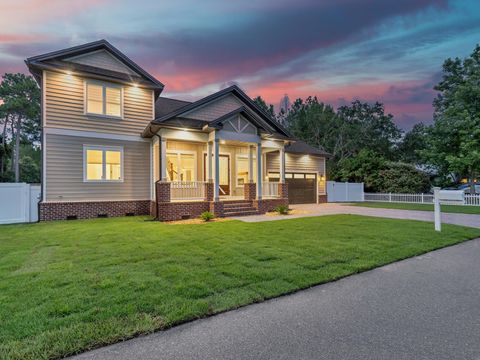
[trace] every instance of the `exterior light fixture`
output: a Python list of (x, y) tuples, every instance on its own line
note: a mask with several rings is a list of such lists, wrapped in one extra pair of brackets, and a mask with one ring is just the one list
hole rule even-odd
[(138, 88), (138, 83), (133, 83), (133, 87)]

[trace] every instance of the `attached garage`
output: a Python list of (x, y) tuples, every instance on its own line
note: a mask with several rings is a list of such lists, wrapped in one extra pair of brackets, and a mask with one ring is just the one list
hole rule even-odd
[[(285, 180), (288, 185), (289, 203), (294, 204), (316, 203), (326, 201), (325, 161), (330, 155), (323, 150), (314, 148), (300, 141), (296, 141), (285, 148)], [(266, 170), (269, 181), (279, 181), (279, 152), (270, 152), (266, 154)]]
[(285, 179), (288, 186), (288, 196), (290, 204), (297, 204), (316, 203), (317, 201), (316, 193), (317, 175), (313, 173), (286, 173)]

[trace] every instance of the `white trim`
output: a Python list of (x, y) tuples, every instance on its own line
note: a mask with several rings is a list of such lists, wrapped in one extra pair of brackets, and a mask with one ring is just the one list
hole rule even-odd
[(85, 137), (102, 139), (113, 140), (133, 141), (140, 142), (151, 142), (151, 139), (142, 138), (141, 136), (106, 133), (87, 131), (56, 128), (49, 127), (44, 129), (44, 134), (60, 135), (80, 137)]
[(73, 199), (58, 201), (59, 200), (51, 201), (46, 201), (44, 202), (50, 204), (55, 203), (83, 203), (100, 202), (98, 203), (105, 202), (119, 202), (140, 201), (152, 201), (149, 199), (142, 198), (138, 199), (125, 199), (115, 200), (109, 199), (111, 200), (99, 199), (87, 199), (77, 200)]
[[(83, 183), (124, 183), (124, 151), (123, 146), (109, 146), (97, 145), (83, 144)], [(87, 170), (86, 154), (87, 150), (102, 150), (102, 180), (88, 180), (86, 176)], [(109, 180), (105, 179), (106, 159), (106, 151), (120, 151), (120, 180)]]
[(166, 171), (166, 167), (163, 165), (166, 165), (167, 161), (165, 161), (165, 164), (162, 164), (162, 167), (165, 167), (167, 181), (197, 181), (198, 176), (197, 171), (198, 171), (197, 166), (197, 153), (196, 151), (188, 150), (166, 149), (166, 153), (165, 160), (167, 155), (173, 155), (171, 154), (177, 155), (177, 160), (180, 165), (180, 156), (181, 154), (192, 155), (194, 156), (194, 179), (190, 180), (179, 180), (181, 179), (176, 180), (168, 179), (168, 172)]
[[(119, 84), (96, 80), (90, 79), (83, 79), (84, 89), (84, 115), (91, 117), (96, 117), (112, 119), (123, 120), (124, 118), (124, 86)], [(102, 106), (103, 114), (88, 112), (87, 91), (87, 86), (90, 84), (100, 86), (102, 87)], [(120, 116), (106, 115), (106, 88), (115, 88), (120, 89)]]
[(42, 102), (41, 106), (42, 116), (42, 202), (46, 202), (46, 182), (47, 176), (46, 172), (47, 168), (46, 163), (46, 110), (46, 78), (47, 72), (44, 70), (42, 70), (42, 86), (41, 90), (42, 94)]

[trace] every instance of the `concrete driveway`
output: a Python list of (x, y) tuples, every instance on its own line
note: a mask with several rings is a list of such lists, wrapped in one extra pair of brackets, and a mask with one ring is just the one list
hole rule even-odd
[(327, 359), (331, 360), (388, 359), (429, 359), (433, 360), (480, 359), (480, 282), (478, 276), (480, 272), (480, 241), (478, 239), (393, 264), (304, 291), (189, 323), (167, 330), (82, 354), (75, 359), (209, 359)]
[[(269, 215), (258, 215), (235, 218), (247, 222), (269, 221), (311, 216), (319, 216), (337, 214), (354, 214), (367, 216), (416, 220), (434, 222), (434, 213), (427, 211), (419, 211), (375, 208), (352, 206), (345, 204), (329, 203), (327, 204), (314, 204), (290, 205), (291, 208), (296, 210), (299, 214), (293, 214), (288, 216), (280, 215), (275, 216)], [(480, 228), (480, 215), (446, 213), (442, 213), (442, 222), (446, 223), (466, 226)]]

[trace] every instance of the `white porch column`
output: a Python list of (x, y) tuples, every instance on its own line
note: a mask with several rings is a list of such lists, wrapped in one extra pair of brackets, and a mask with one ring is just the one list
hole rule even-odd
[(209, 140), (209, 142), (207, 142), (207, 162), (206, 167), (207, 165), (207, 181), (211, 182), (213, 180), (212, 173), (212, 144)]
[(285, 183), (285, 152), (284, 148), (281, 148), (280, 151), (279, 162), (280, 162), (279, 166), (280, 174), (280, 181), (281, 183)]
[(257, 182), (256, 186), (257, 190), (257, 200), (261, 200), (262, 198), (262, 180), (263, 182), (262, 175), (262, 152), (261, 143), (257, 143), (257, 153), (256, 157), (257, 165)]
[(219, 183), (220, 179), (219, 158), (219, 139), (215, 139), (213, 144), (214, 160), (214, 201), (219, 201), (219, 196), (220, 190)]
[(161, 172), (160, 170), (161, 177), (161, 181), (167, 181), (166, 168), (167, 170), (166, 150), (166, 139), (163, 137), (162, 136), (160, 143), (160, 154), (161, 162), (160, 160), (161, 166)]
[(254, 149), (253, 145), (249, 145), (249, 155), (248, 153), (249, 166), (248, 179), (249, 183), (253, 183), (254, 182), (253, 171), (254, 170), (253, 163), (253, 157)]

